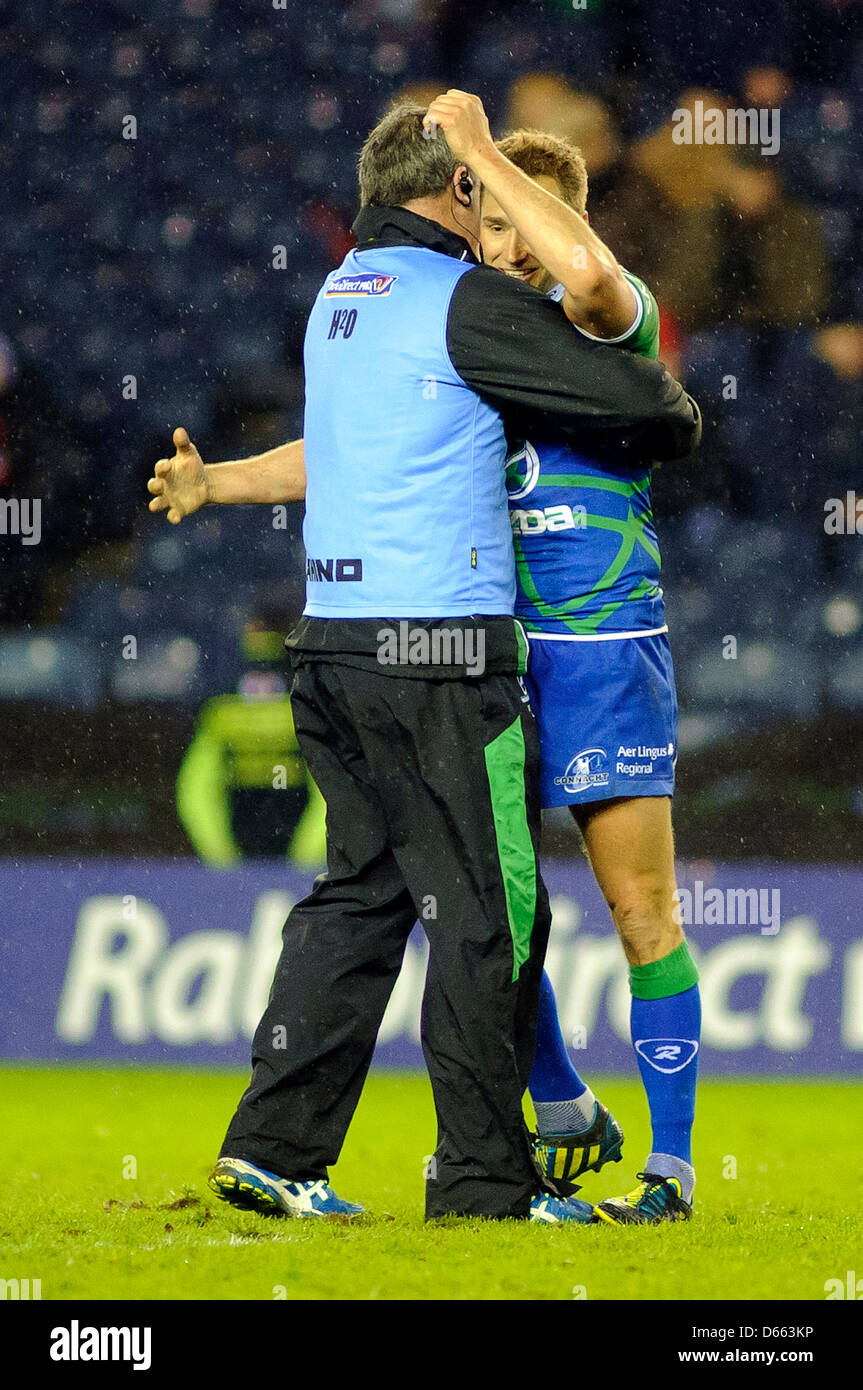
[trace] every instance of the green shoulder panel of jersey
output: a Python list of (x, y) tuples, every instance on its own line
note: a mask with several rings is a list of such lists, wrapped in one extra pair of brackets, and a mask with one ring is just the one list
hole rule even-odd
[(639, 314), (638, 321), (630, 333), (616, 341), (616, 345), (650, 358), (659, 358), (660, 317), (657, 302), (652, 292), (642, 280), (622, 267), (624, 276), (632, 287), (639, 304)]

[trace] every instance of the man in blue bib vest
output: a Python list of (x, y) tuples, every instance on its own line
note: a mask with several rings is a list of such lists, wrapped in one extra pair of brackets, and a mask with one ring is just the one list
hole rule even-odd
[[(361, 212), (355, 225), (358, 246), (323, 284), (307, 327), (305, 428), (307, 601), (304, 618), (289, 640), (295, 671), (292, 703), (300, 748), (327, 804), (328, 871), (289, 916), (269, 1004), (254, 1037), (252, 1081), (230, 1125), (210, 1186), (224, 1199), (259, 1210), (313, 1216), (358, 1214), (328, 1186), (328, 1167), (338, 1158), (413, 923), (418, 917), (430, 941), (421, 1033), (438, 1117), (438, 1146), (427, 1168), (426, 1213), (589, 1222), (593, 1208), (573, 1198), (563, 1200), (537, 1178), (521, 1102), (533, 1059), (539, 982), (549, 927), (548, 899), (539, 874), (538, 739), (521, 680), (527, 644), (513, 615), (515, 576), (505, 482), (505, 420), (514, 433), (548, 424), (619, 456), (668, 459), (689, 453), (698, 432), (697, 408), (660, 365), (577, 338), (556, 303), (478, 263), (479, 208), (471, 174), (423, 124), (423, 108), (402, 105), (388, 112), (367, 140), (360, 161)], [(177, 432), (178, 454), (193, 447)]]

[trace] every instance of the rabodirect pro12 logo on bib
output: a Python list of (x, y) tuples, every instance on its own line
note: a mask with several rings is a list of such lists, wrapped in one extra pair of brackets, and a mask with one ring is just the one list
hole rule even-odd
[(358, 274), (339, 276), (330, 283), (324, 294), (325, 298), (354, 296), (377, 297), (388, 295), (398, 277), (394, 275), (384, 275), (365, 272)]

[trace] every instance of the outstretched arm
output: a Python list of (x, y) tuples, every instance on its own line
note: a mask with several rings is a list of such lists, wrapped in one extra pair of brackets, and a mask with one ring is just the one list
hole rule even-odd
[(638, 309), (637, 300), (612, 252), (592, 230), (584, 217), (519, 169), (498, 150), (493, 141), (480, 99), (454, 88), (431, 103), (425, 121), (442, 129), (455, 158), (465, 162), (498, 204), (539, 261), (565, 288), (562, 306), (570, 321), (597, 337), (611, 339), (626, 333), (633, 325)]
[(304, 500), (306, 480), (304, 461), (304, 441), (299, 439), (279, 446), (262, 454), (242, 460), (204, 466), (207, 489), (207, 503), (212, 504), (251, 503), (283, 503)]
[(174, 430), (173, 441), (176, 451), (173, 458), (159, 460), (147, 485), (153, 499), (149, 504), (150, 511), (166, 511), (168, 522), (176, 524), (205, 505), (256, 503), (274, 504), (303, 500), (305, 493), (304, 440), (295, 440), (256, 456), (220, 464), (205, 465), (184, 428)]

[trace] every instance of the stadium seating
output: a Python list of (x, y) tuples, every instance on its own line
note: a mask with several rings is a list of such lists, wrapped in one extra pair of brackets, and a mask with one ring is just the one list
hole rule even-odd
[[(656, 127), (679, 92), (697, 80), (735, 98), (753, 61), (777, 63), (789, 77), (777, 166), (789, 195), (814, 208), (835, 266), (837, 311), (863, 319), (859, 138), (863, 42), (842, 42), (837, 20), (825, 10), (813, 35), (793, 8), (772, 0), (733, 31), (723, 11), (681, 10), (670, 27), (661, 8), (640, 0), (624, 8), (553, 0), (510, 0), (496, 11), (372, 0), (316, 9), (296, 0), (266, 10), (251, 0), (232, 3), (230, 26), (210, 0), (153, 0), (145, 12), (126, 0), (58, 3), (50, 28), (27, 0), (9, 0), (0, 13), (0, 63), (10, 135), (0, 136), (4, 190), (0, 224), (7, 265), (0, 283), (0, 324), (80, 431), (90, 462), (82, 464), (78, 492), (93, 502), (92, 538), (134, 540), (115, 577), (77, 582), (61, 611), (45, 602), (50, 627), (3, 636), (0, 696), (69, 700), (158, 698), (191, 704), (234, 668), (241, 622), (273, 593), (295, 612), (303, 580), (298, 518), (275, 530), (268, 508), (209, 513), (175, 530), (145, 513), (143, 485), (174, 424), (184, 424), (212, 457), (234, 457), (257, 444), (244, 433), (248, 382), (285, 381), (279, 403), (286, 436), (298, 429), (303, 318), (321, 279), (344, 251), (355, 206), (355, 158), (361, 139), (389, 99), (411, 81), (478, 89), (499, 129), (512, 80), (536, 69), (559, 72), (578, 88), (604, 96), (629, 139)], [(855, 709), (863, 587), (863, 546), (822, 544), (813, 522), (826, 498), (856, 486), (863, 408), (859, 385), (840, 380), (821, 358), (812, 332), (741, 321), (700, 323), (681, 343), (682, 374), (718, 425), (705, 433), (704, 463), (674, 515), (657, 515), (673, 649), (692, 737), (711, 739), (740, 718), (805, 717), (825, 701)], [(42, 555), (23, 556), (33, 592), (48, 594), (56, 572)], [(130, 632), (142, 642), (137, 664), (118, 657), (117, 643)], [(737, 661), (717, 657), (717, 634), (738, 638)], [(134, 113), (137, 138), (124, 138), (124, 119)], [(0, 587), (5, 598), (15, 577), (7, 565)], [(272, 268), (276, 247), (284, 247), (285, 269)], [(832, 669), (829, 682), (816, 674), (819, 659)], [(734, 471), (731, 504), (722, 475)]]
[(78, 708), (92, 708), (104, 700), (103, 666), (98, 646), (84, 637), (47, 628), (36, 631), (0, 634), (0, 700), (29, 700), (59, 703)]
[(793, 642), (766, 638), (760, 639), (738, 638), (732, 648), (717, 640), (692, 654), (686, 666), (687, 685), (696, 709), (709, 713), (732, 714), (739, 716), (738, 729), (752, 727), (751, 720), (788, 716), (798, 719), (812, 718), (819, 708), (823, 675), (815, 655)]
[(863, 641), (859, 637), (850, 648), (837, 657), (829, 666), (829, 696), (832, 704), (842, 710), (859, 712), (863, 711)]

